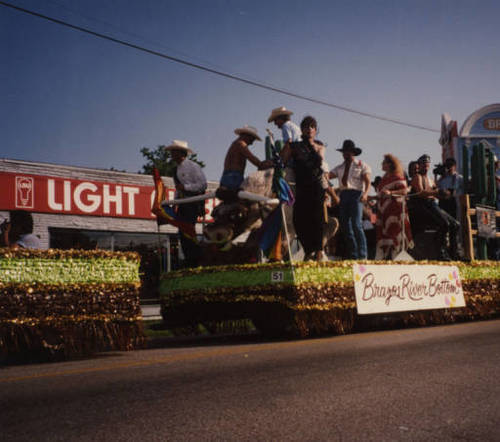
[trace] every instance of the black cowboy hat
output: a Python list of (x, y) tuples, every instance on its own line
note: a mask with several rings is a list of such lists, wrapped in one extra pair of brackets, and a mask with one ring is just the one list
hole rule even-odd
[(362, 153), (362, 149), (359, 149), (361, 148), (355, 146), (355, 144), (352, 140), (348, 139), (344, 140), (344, 141), (341, 149), (335, 149), (340, 152), (349, 151), (353, 152), (354, 156), (358, 156)]

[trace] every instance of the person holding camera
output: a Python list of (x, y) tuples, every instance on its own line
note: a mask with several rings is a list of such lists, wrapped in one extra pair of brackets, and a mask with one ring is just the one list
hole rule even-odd
[(454, 218), (458, 220), (459, 210), (459, 196), (464, 194), (464, 181), (462, 175), (458, 174), (456, 167), (456, 160), (453, 158), (447, 158), (444, 163), (442, 178), (437, 182), (439, 203), (440, 208), (441, 208)]
[(37, 236), (33, 234), (33, 219), (31, 213), (23, 210), (14, 210), (10, 212), (10, 220), (5, 220), (0, 227), (1, 229), (1, 238), (4, 246), (16, 249), (18, 248), (35, 249), (44, 249), (40, 240)]

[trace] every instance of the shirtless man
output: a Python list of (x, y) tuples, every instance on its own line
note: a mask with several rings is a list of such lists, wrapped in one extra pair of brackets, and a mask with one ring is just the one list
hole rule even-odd
[(262, 141), (254, 127), (245, 125), (244, 127), (234, 130), (235, 134), (239, 135), (237, 139), (232, 143), (226, 155), (224, 165), (224, 170), (220, 182), (221, 187), (231, 190), (238, 190), (243, 182), (245, 169), (247, 160), (256, 166), (260, 170), (271, 168), (273, 164), (271, 160), (261, 161), (254, 155), (250, 151), (248, 147), (256, 140)]

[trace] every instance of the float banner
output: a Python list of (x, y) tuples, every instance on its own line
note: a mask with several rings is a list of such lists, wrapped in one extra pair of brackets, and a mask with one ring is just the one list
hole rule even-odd
[(354, 264), (353, 273), (357, 310), (358, 314), (369, 314), (460, 307), (465, 307), (465, 302), (459, 272), (457, 266), (421, 265), (372, 265)]

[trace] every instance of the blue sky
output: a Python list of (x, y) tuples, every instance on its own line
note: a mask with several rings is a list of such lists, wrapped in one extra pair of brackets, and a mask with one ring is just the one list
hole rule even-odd
[[(498, 41), (500, 9), (499, 1), (409, 1), (405, 0), (335, 1), (141, 0), (11, 0), (12, 4), (176, 57), (313, 98), (439, 130), (441, 114), (447, 112), (461, 125), (472, 112), (487, 104), (499, 102), (500, 49)], [(319, 121), (320, 139), (327, 143), (327, 160), (331, 167), (341, 162), (341, 155), (335, 149), (348, 137), (364, 149), (361, 157), (372, 166), (374, 174), (380, 174), (380, 164), (384, 153), (394, 153), (405, 163), (427, 152), (436, 163), (440, 160), (439, 134), (364, 117), (250, 86), (131, 49), (5, 7), (0, 5), (0, 85), (1, 157), (89, 167), (122, 169), (136, 173), (144, 162), (139, 148), (168, 144), (173, 139), (186, 139), (206, 165), (205, 172), (209, 180), (219, 180), (226, 150), (235, 137), (233, 130), (245, 124), (255, 125), (263, 136), (268, 126), (278, 135), (278, 130), (266, 122), (271, 109), (283, 105), (296, 112), (292, 119), (298, 123), (308, 113)], [(257, 156), (264, 157), (264, 143), (257, 143), (251, 148)]]

